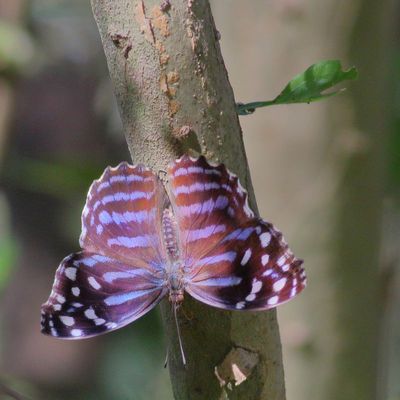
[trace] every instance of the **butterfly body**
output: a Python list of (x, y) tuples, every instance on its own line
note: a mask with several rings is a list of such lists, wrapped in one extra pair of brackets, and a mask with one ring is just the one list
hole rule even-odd
[(150, 169), (142, 165), (132, 166), (124, 162), (114, 168), (107, 168), (101, 177), (91, 185), (82, 215), (81, 252), (75, 253), (64, 259), (57, 270), (52, 292), (48, 300), (42, 307), (42, 332), (56, 337), (69, 339), (89, 337), (119, 328), (135, 320), (150, 310), (166, 296), (176, 306), (183, 302), (185, 292), (203, 303), (227, 310), (266, 310), (290, 300), (304, 288), (306, 280), (301, 261), (294, 256), (280, 232), (271, 224), (255, 216), (248, 204), (246, 192), (239, 183), (238, 178), (223, 165), (211, 165), (203, 156), (196, 159), (184, 156), (170, 164), (165, 185)]

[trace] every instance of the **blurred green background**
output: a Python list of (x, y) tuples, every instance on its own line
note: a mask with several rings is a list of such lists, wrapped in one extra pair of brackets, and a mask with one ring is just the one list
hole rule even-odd
[[(241, 118), (247, 153), (261, 215), (275, 223), (284, 233), (295, 253), (304, 258), (310, 286), (297, 300), (278, 308), (289, 400), (331, 399), (400, 400), (400, 273), (400, 198), (400, 48), (395, 39), (400, 27), (399, 1), (333, 0), (252, 0), (213, 0), (212, 7), (221, 38), (221, 47), (237, 101), (247, 102), (274, 98), (292, 77), (320, 59), (341, 59), (345, 66), (356, 64), (361, 75), (357, 82), (348, 84), (347, 93), (320, 103), (271, 107)], [(79, 249), (80, 215), (90, 183), (108, 166), (129, 159), (97, 29), (87, 0), (0, 0), (0, 399), (108, 399), (125, 400), (172, 399), (167, 370), (162, 367), (166, 351), (158, 309), (122, 330), (85, 341), (58, 341), (39, 334), (40, 306), (48, 297), (57, 265), (64, 256)]]

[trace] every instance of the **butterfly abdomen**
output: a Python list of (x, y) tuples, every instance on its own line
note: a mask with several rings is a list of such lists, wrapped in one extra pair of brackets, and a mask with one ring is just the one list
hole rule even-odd
[(170, 208), (166, 208), (163, 212), (162, 219), (162, 223), (163, 239), (166, 250), (168, 256), (172, 262), (178, 260), (180, 255), (177, 234), (177, 225), (173, 214)]

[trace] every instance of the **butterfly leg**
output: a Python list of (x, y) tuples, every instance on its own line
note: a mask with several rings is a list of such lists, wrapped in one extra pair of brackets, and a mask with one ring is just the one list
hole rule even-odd
[(180, 310), (183, 315), (187, 321), (192, 321), (194, 318), (194, 316), (192, 312), (189, 313), (182, 305), (182, 303), (181, 303), (176, 307), (178, 307), (178, 311)]

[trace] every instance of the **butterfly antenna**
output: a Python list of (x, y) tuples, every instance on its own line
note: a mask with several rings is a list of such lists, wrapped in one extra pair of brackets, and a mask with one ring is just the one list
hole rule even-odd
[[(166, 354), (164, 365), (164, 369), (165, 367), (166, 369), (169, 361), (169, 347), (170, 349), (169, 345), (167, 345)], [(173, 313), (174, 304), (171, 301), (171, 313)]]
[(186, 360), (183, 348), (180, 331), (177, 315), (177, 305), (175, 302), (174, 307), (174, 315), (178, 337), (180, 348), (181, 353), (182, 357), (182, 361), (185, 367), (186, 365)]

